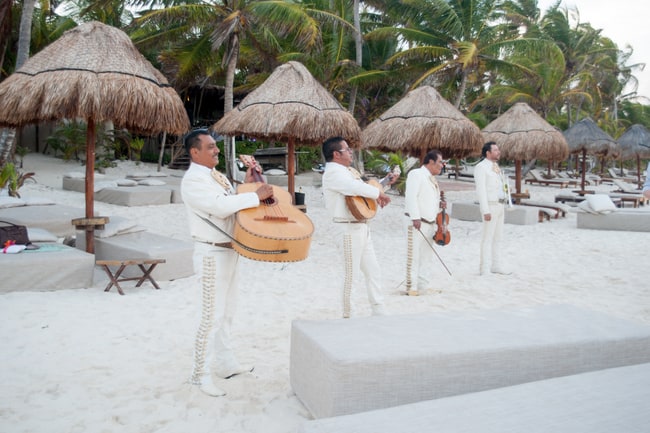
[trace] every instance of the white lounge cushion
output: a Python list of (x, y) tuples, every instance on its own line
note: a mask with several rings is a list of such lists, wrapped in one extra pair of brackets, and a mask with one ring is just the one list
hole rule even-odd
[(297, 396), (315, 418), (330, 417), (491, 389), (555, 377), (638, 363), (650, 363), (650, 326), (567, 305), (545, 305), (509, 311), (503, 310), (418, 314), (317, 321), (297, 320), (292, 323), (290, 365), (290, 383)]
[(115, 188), (118, 186), (116, 181), (102, 181), (98, 182), (94, 182), (94, 192), (98, 192), (104, 189), (111, 188)]
[(167, 184), (163, 181), (156, 179), (144, 179), (139, 181), (138, 180), (138, 185), (149, 186), (162, 186)]
[(592, 210), (598, 213), (608, 213), (613, 211), (617, 209), (615, 205), (609, 196), (605, 194), (586, 194), (586, 200), (589, 204)]
[(126, 187), (130, 186), (134, 186), (138, 185), (138, 182), (132, 179), (118, 179), (117, 181), (116, 179), (117, 186), (126, 186)]
[(424, 432), (447, 433), (503, 433), (507, 432), (544, 433), (579, 433), (646, 432), (650, 423), (650, 412), (646, 406), (650, 398), (650, 364), (646, 363), (555, 378), (492, 390), (427, 401), (350, 415), (305, 422), (298, 433), (403, 433)]
[(36, 227), (27, 227), (28, 235), (29, 240), (34, 243), (45, 242), (57, 242), (58, 240), (57, 236), (45, 229)]
[(113, 217), (109, 217), (109, 222), (105, 225), (103, 230), (95, 230), (95, 237), (100, 238), (108, 238), (113, 236), (142, 231), (146, 230), (144, 227), (140, 226), (135, 222), (126, 218), (117, 216)]
[(582, 200), (584, 201), (579, 202), (577, 207), (582, 210), (589, 213), (594, 214), (598, 214), (599, 212), (594, 211), (587, 200)]
[(85, 179), (85, 173), (83, 172), (68, 172), (63, 175), (64, 178), (73, 179)]

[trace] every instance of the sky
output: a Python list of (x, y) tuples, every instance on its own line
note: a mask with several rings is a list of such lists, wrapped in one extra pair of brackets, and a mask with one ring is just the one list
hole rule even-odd
[[(567, 7), (570, 11), (577, 7), (581, 24), (589, 22), (594, 29), (602, 29), (601, 35), (609, 38), (617, 44), (620, 48), (624, 49), (626, 45), (631, 45), (634, 51), (632, 56), (626, 64), (646, 63), (648, 65), (643, 72), (637, 70), (633, 74), (639, 81), (638, 95), (647, 97), (649, 99), (638, 101), (645, 104), (650, 104), (650, 27), (647, 22), (650, 3), (644, 0), (562, 0), (561, 7)], [(556, 0), (538, 0), (538, 6), (543, 13), (550, 6), (554, 4)]]

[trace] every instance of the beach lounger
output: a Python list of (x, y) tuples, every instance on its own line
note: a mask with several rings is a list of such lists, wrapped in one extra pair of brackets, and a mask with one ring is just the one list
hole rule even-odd
[(577, 213), (577, 228), (584, 229), (621, 231), (650, 232), (650, 211), (628, 208), (626, 209), (618, 209), (606, 214), (597, 214), (581, 211)]
[(486, 391), (427, 401), (355, 414), (304, 422), (297, 433), (409, 433), (418, 432), (457, 433), (461, 432), (484, 433), (522, 432), (529, 433), (611, 433), (615, 432), (636, 433), (646, 432), (650, 423), (650, 413), (647, 409), (647, 403), (650, 399), (650, 363), (607, 369), (528, 383)]
[(16, 291), (44, 291), (92, 287), (95, 264), (95, 259), (93, 255), (69, 246), (54, 242), (41, 242), (38, 237), (33, 237), (33, 230), (29, 235), (34, 238), (32, 242), (41, 248), (34, 250), (25, 250), (17, 254), (0, 254), (0, 268), (4, 272), (0, 281), (0, 293)]
[[(145, 231), (127, 231), (107, 237), (101, 237), (101, 231), (96, 232), (94, 241), (95, 245), (95, 260), (158, 259), (165, 259), (165, 263), (158, 264), (152, 274), (156, 281), (173, 280), (190, 276), (194, 274), (193, 263), (193, 246), (191, 242), (179, 240)], [(85, 232), (77, 231), (76, 247), (85, 251)], [(126, 277), (137, 277), (141, 275), (138, 269), (126, 269), (122, 275)], [(111, 217), (111, 223), (115, 219)]]
[(292, 323), (290, 359), (290, 383), (296, 395), (315, 418), (331, 417), (446, 397), (609, 368), (650, 362), (650, 326), (567, 305), (545, 305), (510, 311), (505, 310), (399, 315), (333, 320), (297, 320)]
[(552, 217), (556, 219), (560, 217), (565, 217), (567, 213), (570, 209), (570, 206), (564, 204), (530, 200), (524, 199), (526, 200), (520, 200), (519, 205), (530, 206), (541, 208), (546, 208), (552, 211)]
[(533, 169), (528, 172), (533, 178), (526, 178), (525, 181), (526, 184), (537, 184), (547, 186), (553, 185), (558, 186), (562, 188), (566, 188), (570, 185), (577, 186), (577, 181), (575, 180), (557, 178), (547, 179), (537, 170)]
[(75, 235), (75, 228), (72, 224), (72, 219), (82, 217), (85, 215), (84, 209), (65, 205), (55, 204), (29, 205), (30, 201), (25, 201), (27, 205), (0, 209), (0, 220), (7, 221), (16, 224), (24, 225), (29, 228), (41, 228), (46, 230), (61, 238)]
[(603, 194), (595, 194), (586, 196), (585, 200), (579, 204), (579, 211), (577, 214), (577, 227), (585, 229), (611, 230), (624, 231), (635, 231), (646, 232), (650, 231), (650, 208), (639, 209), (619, 208), (614, 205), (609, 195)]
[[(514, 205), (513, 208), (505, 210), (504, 222), (508, 224), (523, 225), (532, 225), (541, 222), (545, 219), (549, 219), (554, 212), (548, 208)], [(465, 221), (473, 221), (482, 222), (482, 217), (480, 211), (480, 205), (476, 202), (453, 202), (449, 212), (451, 217)]]
[(620, 171), (619, 169), (611, 168), (611, 167), (607, 169), (608, 173), (610, 176), (609, 178), (612, 182), (617, 179), (618, 180), (634, 183), (636, 183), (638, 180), (636, 176), (620, 175)]
[[(94, 188), (94, 200), (124, 206), (162, 205), (172, 203), (181, 203), (180, 188), (180, 178), (159, 177), (143, 178), (115, 179), (101, 178), (95, 181)], [(63, 176), (62, 183), (63, 189), (78, 192), (85, 193), (85, 177), (81, 177), (75, 173), (69, 173)]]
[(611, 191), (614, 192), (627, 193), (638, 194), (642, 193), (642, 189), (638, 188), (637, 184), (635, 182), (634, 184), (624, 181), (620, 179), (613, 179), (612, 182), (618, 189)]

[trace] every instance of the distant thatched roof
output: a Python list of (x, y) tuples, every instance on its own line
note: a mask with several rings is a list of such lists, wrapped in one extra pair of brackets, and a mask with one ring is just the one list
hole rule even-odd
[(243, 99), (240, 104), (213, 125), (212, 129), (221, 134), (229, 136), (242, 135), (264, 140), (286, 142), (293, 138), (297, 144), (308, 145), (319, 145), (326, 139), (333, 136), (343, 136), (352, 146), (359, 143), (360, 129), (354, 117), (342, 107), (338, 102), (311, 74), (301, 63), (291, 61), (276, 68), (266, 81)]
[(602, 156), (611, 156), (615, 157), (618, 152), (616, 148), (618, 143), (608, 134), (601, 129), (591, 118), (584, 118), (563, 132), (563, 134), (568, 144), (571, 153), (577, 153), (585, 151), (585, 153), (594, 154)]
[(623, 159), (632, 159), (637, 157), (644, 158), (650, 158), (650, 131), (644, 126), (640, 124), (635, 124), (630, 127), (621, 135), (617, 141), (620, 146), (620, 157)]
[(128, 36), (120, 30), (98, 22), (89, 22), (67, 31), (57, 40), (28, 60), (22, 67), (0, 84), (0, 126), (17, 127), (27, 124), (62, 119), (91, 119), (96, 123), (112, 120), (116, 127), (142, 133), (156, 133), (165, 131), (171, 134), (180, 135), (190, 129), (189, 119), (179, 96), (160, 72), (155, 69), (134, 46)]
[(505, 159), (518, 160), (543, 159), (548, 160), (561, 160), (566, 158), (569, 152), (568, 145), (562, 133), (547, 122), (525, 103), (517, 103), (504, 113), (485, 127), (482, 132), (486, 141), (495, 141), (501, 150), (501, 157)]
[(441, 150), (445, 158), (462, 158), (467, 156), (479, 154), (483, 141), (479, 128), (439, 94), (433, 87), (424, 86), (411, 91), (402, 99), (364, 129), (362, 133), (363, 148), (375, 148), (386, 151), (401, 151), (418, 157), (424, 152), (434, 149)]

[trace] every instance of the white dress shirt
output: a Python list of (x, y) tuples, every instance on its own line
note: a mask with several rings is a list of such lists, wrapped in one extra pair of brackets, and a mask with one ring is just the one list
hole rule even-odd
[(408, 174), (406, 184), (405, 203), (405, 207), (410, 219), (415, 220), (422, 219), (431, 222), (435, 220), (440, 210), (440, 192), (438, 184), (435, 178), (425, 166), (412, 170)]
[(345, 166), (335, 162), (327, 162), (323, 176), (322, 182), (325, 204), (331, 218), (335, 221), (355, 221), (354, 217), (350, 211), (345, 201), (345, 196), (360, 196), (375, 199), (379, 197), (380, 193), (379, 189), (366, 183), (362, 179), (357, 179), (353, 173)]
[(505, 199), (504, 185), (502, 175), (495, 168), (495, 163), (486, 158), (476, 165), (474, 172), (474, 176), (475, 186), (480, 206), (481, 215), (490, 214), (489, 203), (493, 203)]
[(218, 243), (231, 241), (228, 237), (201, 219), (198, 215), (208, 219), (227, 233), (232, 234), (234, 226), (236, 212), (240, 210), (258, 206), (260, 202), (255, 192), (236, 194), (229, 182), (225, 181), (225, 187), (215, 180), (211, 174), (212, 170), (202, 165), (191, 163), (181, 182), (181, 194), (187, 210), (190, 233), (193, 239), (202, 242), (213, 242)]

